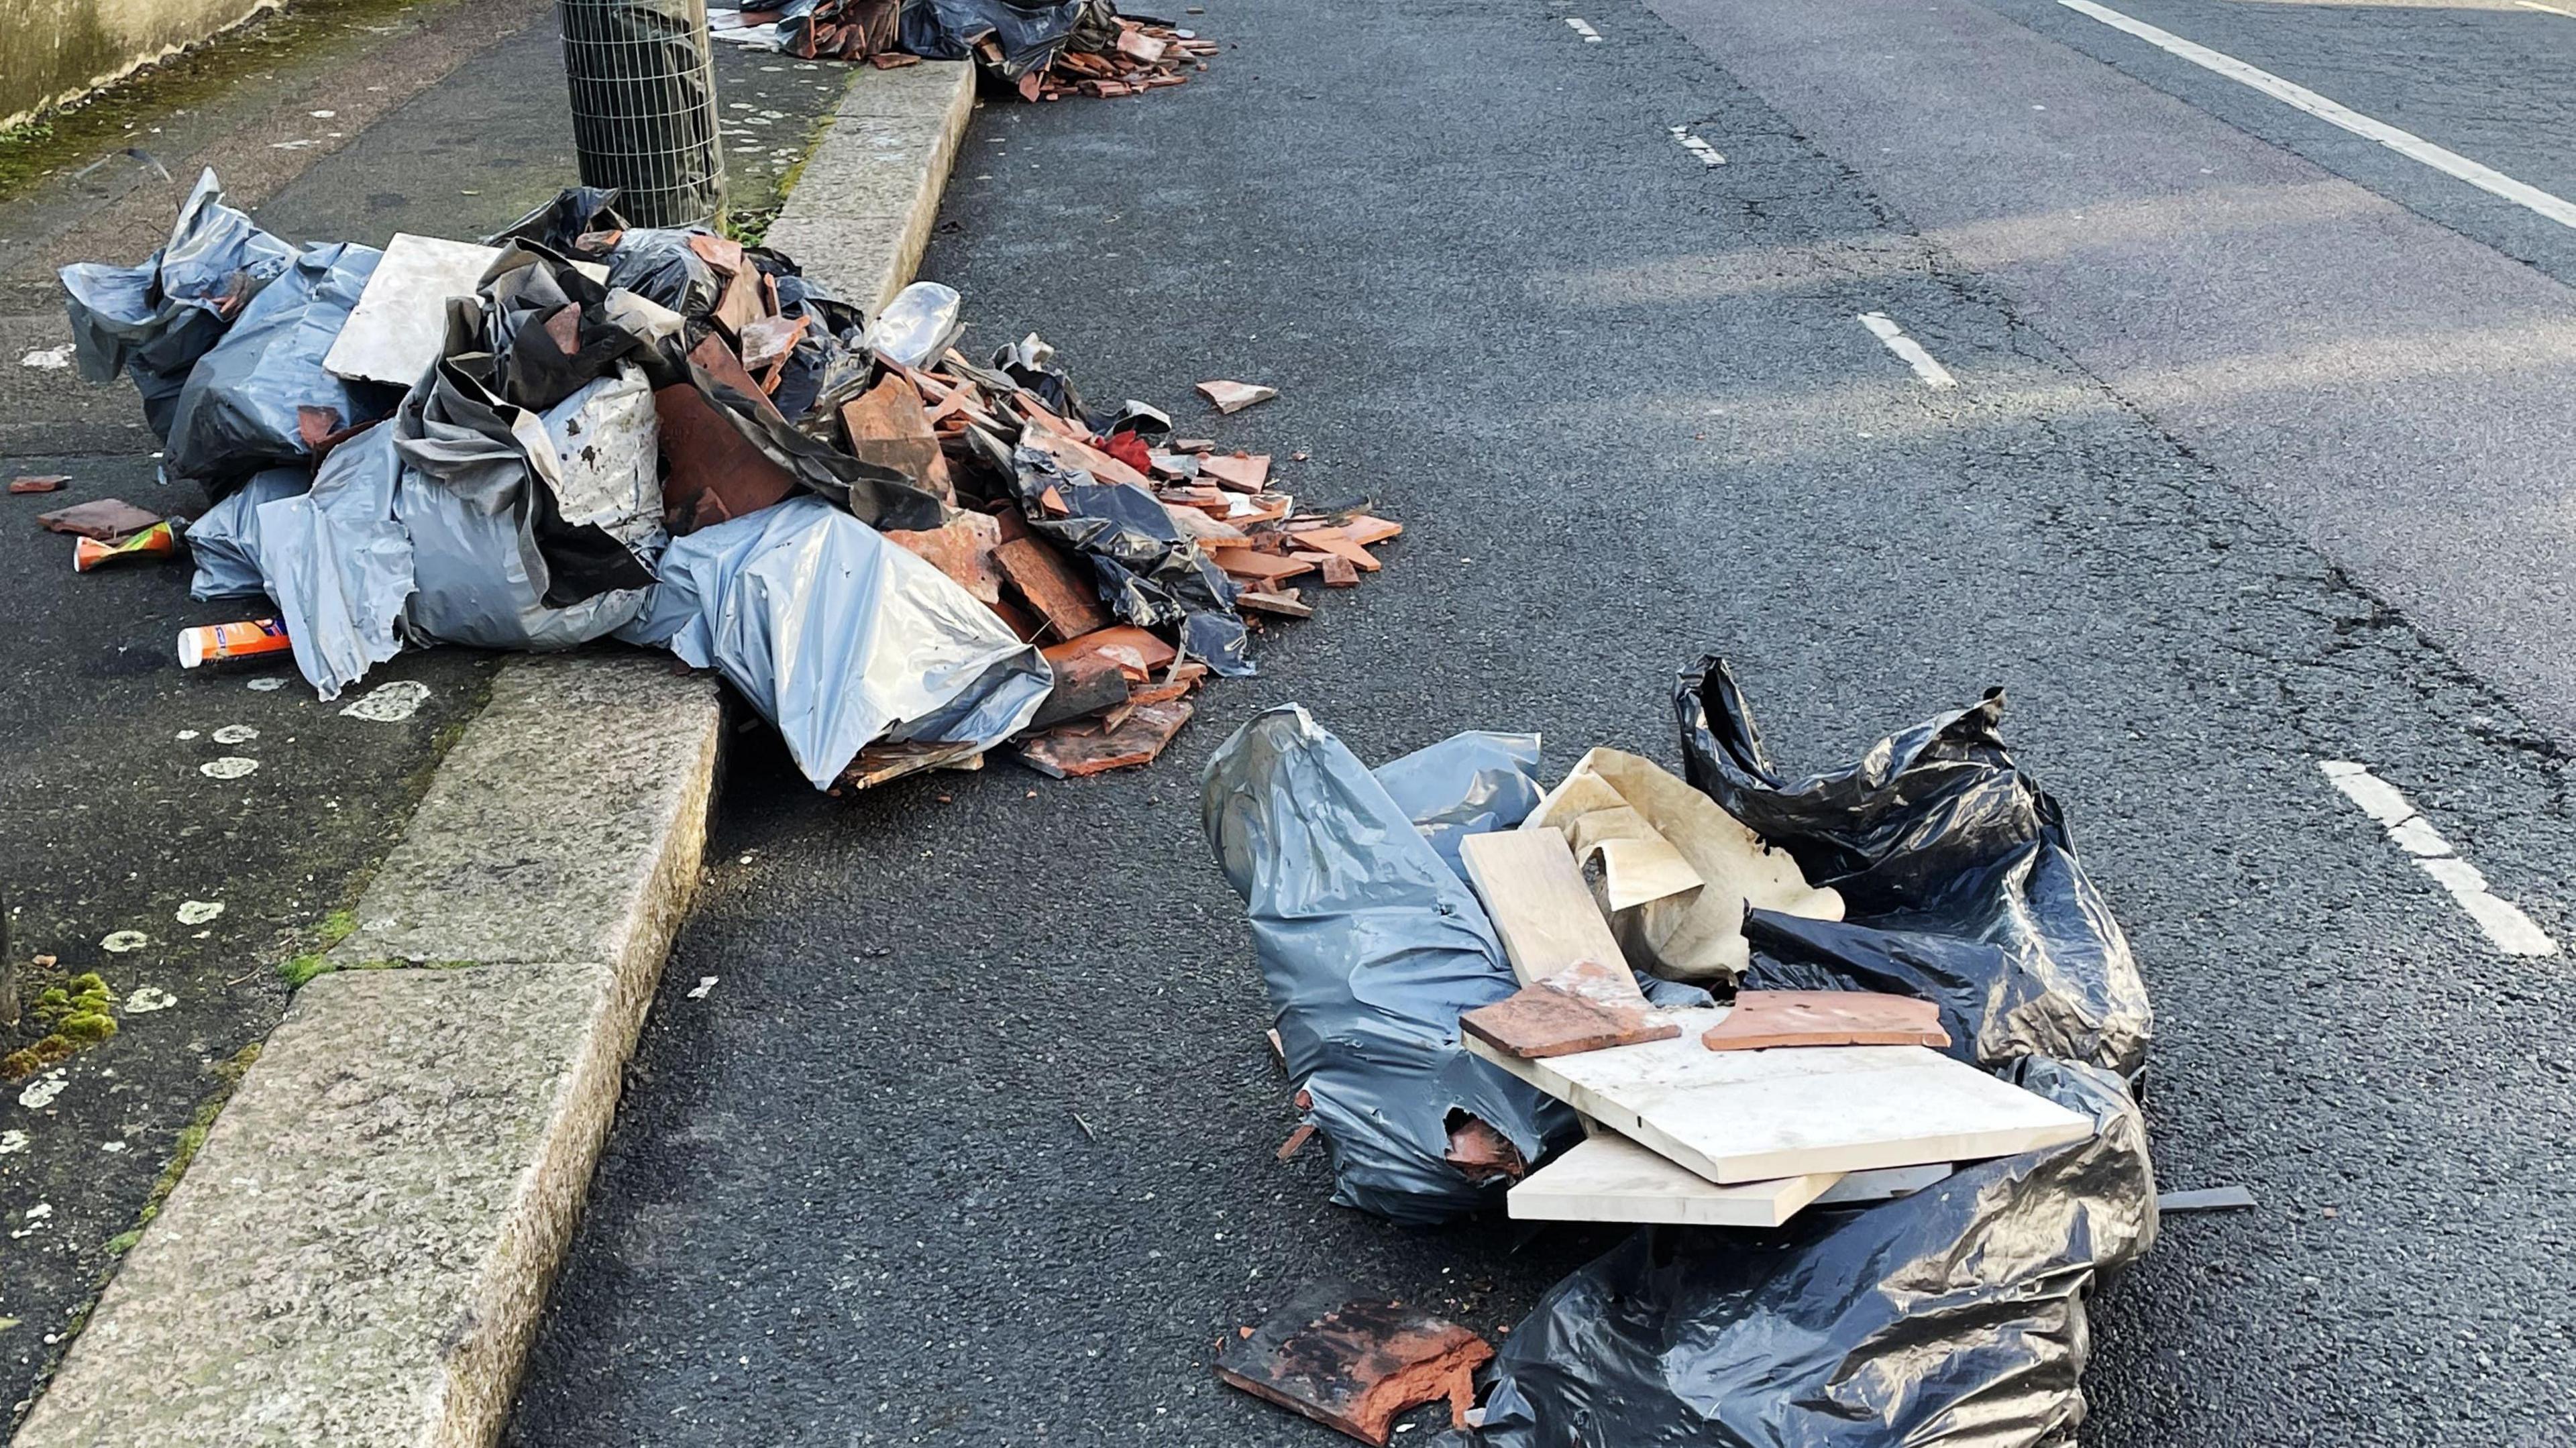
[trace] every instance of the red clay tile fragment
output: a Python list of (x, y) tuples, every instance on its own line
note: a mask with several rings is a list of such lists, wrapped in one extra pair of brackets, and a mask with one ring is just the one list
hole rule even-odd
[(1951, 1039), (1940, 1023), (1938, 1007), (1932, 1002), (1893, 994), (1871, 992), (1747, 990), (1739, 992), (1727, 1017), (1701, 1036), (1709, 1050), (1743, 1050), (1779, 1047), (1916, 1044), (1943, 1049)]
[(1105, 657), (1119, 666), (1132, 683), (1149, 683), (1154, 671), (1170, 665), (1177, 659), (1177, 648), (1148, 630), (1132, 625), (1116, 625), (1047, 647), (1043, 652), (1052, 667), (1066, 667), (1076, 658), (1088, 656)]
[(13, 478), (9, 485), (9, 492), (13, 494), (42, 494), (59, 490), (70, 481), (69, 475), (23, 475)]
[(1355, 1298), (1342, 1284), (1312, 1286), (1249, 1333), (1223, 1340), (1214, 1367), (1221, 1380), (1379, 1448), (1388, 1442), (1395, 1416), (1423, 1404), (1447, 1400), (1453, 1426), (1462, 1427), (1475, 1395), (1473, 1374), (1494, 1355), (1492, 1347), (1468, 1328), (1390, 1301)]
[(1031, 729), (1044, 729), (1126, 704), (1131, 698), (1127, 675), (1116, 660), (1101, 654), (1080, 653), (1051, 664), (1054, 677), (1052, 689), (1030, 722)]
[(1270, 454), (1248, 454), (1239, 452), (1229, 455), (1209, 455), (1200, 459), (1200, 475), (1234, 491), (1249, 494), (1259, 494), (1266, 485), (1271, 463)]
[(1463, 1013), (1459, 1020), (1463, 1030), (1522, 1059), (1537, 1059), (1677, 1037), (1681, 1029), (1639, 1001), (1620, 999), (1586, 977), (1584, 972), (1607, 973), (1612, 967), (1586, 961), (1564, 973), (1565, 978), (1550, 977), (1525, 987), (1504, 1000)]
[(163, 521), (162, 516), (115, 498), (85, 502), (37, 516), (37, 522), (48, 530), (112, 542), (143, 531)]
[(1317, 1129), (1312, 1123), (1301, 1123), (1289, 1135), (1275, 1153), (1275, 1159), (1283, 1163), (1292, 1159), (1316, 1133)]
[(992, 558), (1001, 541), (1001, 527), (995, 516), (961, 511), (936, 530), (886, 530), (882, 536), (933, 565), (989, 608), (1000, 601), (1002, 580)]
[(1113, 622), (1089, 576), (1088, 567), (1065, 558), (1053, 545), (1034, 536), (1000, 544), (993, 556), (1002, 573), (1062, 639), (1070, 640), (1106, 628)]
[(1018, 746), (1022, 760), (1032, 767), (1055, 778), (1079, 777), (1152, 762), (1193, 713), (1193, 706), (1184, 700), (1134, 707), (1128, 717), (1114, 729), (1069, 725), (1021, 740)]
[(1342, 526), (1342, 531), (1354, 543), (1365, 548), (1403, 534), (1403, 524), (1362, 514), (1352, 516)]
[(1273, 591), (1278, 583), (1313, 570), (1316, 563), (1261, 552), (1248, 548), (1221, 548), (1209, 555), (1227, 575), (1251, 584), (1263, 591)]
[(1280, 592), (1269, 592), (1248, 588), (1238, 592), (1236, 602), (1238, 609), (1292, 618), (1310, 618), (1313, 613), (1312, 607), (1302, 602), (1293, 588)]
[(1275, 398), (1278, 394), (1274, 387), (1228, 380), (1210, 380), (1195, 385), (1222, 414), (1231, 414), (1260, 402)]
[(851, 453), (862, 461), (897, 470), (927, 490), (953, 501), (954, 491), (938, 434), (930, 424), (920, 392), (902, 375), (891, 375), (841, 408), (841, 419)]
[(1347, 559), (1338, 555), (1324, 554), (1319, 565), (1324, 586), (1340, 588), (1356, 587), (1359, 581), (1359, 570)]
[(1471, 1181), (1480, 1184), (1498, 1180), (1517, 1181), (1527, 1174), (1527, 1163), (1517, 1148), (1495, 1128), (1469, 1112), (1453, 1111), (1447, 1127), (1447, 1149), (1443, 1158)]

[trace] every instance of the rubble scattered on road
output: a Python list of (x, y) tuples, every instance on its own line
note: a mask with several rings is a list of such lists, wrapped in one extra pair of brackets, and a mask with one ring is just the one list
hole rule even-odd
[(48, 493), (61, 490), (71, 479), (69, 475), (20, 475), (11, 480), (8, 491), (16, 495)]
[[(1617, 750), (1593, 749), (1551, 790), (1540, 790), (1534, 737), (1468, 735), (1371, 772), (1300, 707), (1268, 710), (1222, 744), (1203, 774), (1204, 826), (1221, 868), (1245, 901), (1299, 1120), (1292, 1146), (1318, 1135), (1329, 1150), (1336, 1202), (1425, 1227), (1500, 1205), (1517, 1219), (1641, 1223), (1628, 1242), (1552, 1289), (1497, 1353), (1474, 1440), (1493, 1448), (1581, 1442), (1760, 1441), (1855, 1448), (1938, 1436), (1968, 1412), (1995, 1441), (2050, 1442), (2083, 1419), (2084, 1303), (2096, 1276), (2149, 1250), (2160, 1210), (2131, 1083), (2143, 1069), (2153, 1018), (2124, 936), (2073, 854), (2060, 807), (2011, 761), (1997, 732), (2001, 695), (1890, 736), (1846, 768), (1791, 782), (1774, 773), (1732, 674), (1712, 657), (1682, 675), (1674, 693), (1686, 777)], [(2167, 1198), (2174, 1209), (2246, 1204), (2221, 1191)], [(1237, 1383), (1339, 1427), (1302, 1397)], [(1280, 1320), (1322, 1310), (1302, 1297)]]
[(1196, 387), (1221, 414), (1233, 414), (1258, 403), (1274, 399), (1278, 394), (1276, 389), (1266, 385), (1227, 380), (1211, 380), (1198, 383)]
[(1150, 19), (1120, 15), (1108, 0), (788, 0), (783, 6), (709, 7), (708, 30), (713, 39), (811, 60), (864, 61), (888, 70), (927, 59), (975, 62), (980, 73), (1028, 101), (1055, 100), (1073, 94), (1097, 97), (1129, 96), (1185, 83), (1220, 48), (1193, 30)]
[[(1059, 779), (1150, 763), (1194, 714), (1190, 696), (1207, 677), (1249, 675), (1257, 619), (1311, 615), (1303, 579), (1346, 588), (1381, 566), (1374, 550), (1404, 531), (1361, 498), (1320, 506), (1296, 497), (1262, 454), (1174, 436), (1170, 415), (1140, 400), (1092, 408), (1043, 340), (1031, 334), (975, 363), (958, 350), (963, 302), (951, 288), (915, 283), (873, 321), (810, 281), (786, 255), (703, 230), (630, 227), (610, 191), (573, 187), (482, 244), (398, 235), (386, 250), (286, 243), (226, 206), (211, 172), (194, 189), (164, 250), (136, 266), (77, 265), (63, 274), (85, 377), (131, 376), (170, 444), (164, 473), (203, 485), (212, 505), (184, 530), (198, 599), (265, 599), (260, 616), (183, 633), (183, 666), (285, 651), (327, 701), (401, 650), (440, 644), (547, 651), (604, 639), (669, 650), (689, 667), (718, 670), (776, 729), (817, 788), (862, 789), (927, 768), (976, 769), (996, 747)], [(84, 535), (81, 564), (174, 551), (167, 521), (116, 499), (99, 499), (40, 515), (45, 526)]]
[(1220, 1343), (1214, 1369), (1221, 1380), (1380, 1448), (1390, 1440), (1394, 1418), (1417, 1405), (1446, 1401), (1454, 1427), (1464, 1427), (1475, 1396), (1473, 1373), (1495, 1355), (1492, 1346), (1469, 1329), (1397, 1302), (1356, 1296), (1339, 1284), (1320, 1284), (1308, 1289), (1257, 1326), (1244, 1326)]

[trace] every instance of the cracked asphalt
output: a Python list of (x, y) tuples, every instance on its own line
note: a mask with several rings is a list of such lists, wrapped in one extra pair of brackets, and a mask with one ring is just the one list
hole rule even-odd
[[(2356, 447), (2331, 376), (2276, 401), (2316, 413), (2271, 451), (2204, 446), (2098, 362), (2125, 273), (2037, 272), (1977, 249), (1956, 173), (1898, 185), (1872, 151), (1856, 91), (1819, 104), (1841, 54), (1795, 30), (1899, 7), (1210, 0), (1194, 24), (1229, 47), (1192, 85), (1131, 101), (978, 110), (923, 272), (967, 295), (971, 351), (1039, 331), (1090, 393), (1172, 406), (1185, 429), (1276, 455), (1300, 494), (1374, 497), (1409, 526), (1381, 574), (1259, 642), (1260, 679), (1219, 683), (1157, 767), (1059, 784), (1004, 763), (833, 800), (805, 788), (763, 732), (737, 738), (697, 911), (681, 933), (508, 1436), (516, 1444), (1320, 1444), (1325, 1432), (1213, 1381), (1211, 1344), (1315, 1277), (1342, 1276), (1498, 1332), (1613, 1234), (1486, 1221), (1419, 1233), (1329, 1207), (1322, 1155), (1271, 1159), (1292, 1121), (1240, 912), (1198, 839), (1196, 769), (1226, 734), (1266, 704), (1299, 700), (1371, 761), (1471, 728), (1541, 729), (1553, 774), (1598, 742), (1677, 762), (1666, 701), (1675, 669), (1705, 649), (1731, 657), (1788, 768), (1839, 762), (1886, 731), (2004, 685), (2015, 752), (2064, 802), (2088, 864), (2133, 938), (2161, 1016), (2147, 1110), (2164, 1185), (2250, 1187), (2256, 1211), (2172, 1218), (2154, 1255), (2098, 1292), (2089, 1442), (2104, 1448), (2568, 1442), (2575, 1296), (2563, 1267), (2576, 1016), (2559, 961), (2506, 959), (2319, 772), (2320, 758), (2359, 760), (2405, 791), (2502, 893), (2563, 939), (2575, 826), (2561, 724), (2465, 668), (2266, 488), (2273, 471)], [(2156, 243), (2211, 276), (2264, 264), (2228, 232), (2180, 226)], [(1961, 382), (1930, 391), (1855, 320), (1886, 311)], [(1207, 415), (1188, 385), (1218, 375), (1276, 384), (1280, 399), (1229, 419)], [(2051, 41), (2052, 79), (2134, 109), (2112, 72)], [(2459, 421), (2422, 397), (2391, 425), (2436, 445)], [(2473, 584), (2478, 566), (2419, 552), (2413, 579)], [(2530, 659), (2556, 634), (2483, 636), (2489, 658)], [(2554, 504), (2566, 464), (2534, 446), (2528, 487)], [(2515, 265), (2512, 295), (2563, 305), (2556, 282)], [(2404, 271), (2368, 280), (2397, 307), (2430, 278)], [(1709, 168), (1672, 138), (1681, 124), (1725, 153)], [(2332, 516), (2367, 517), (2368, 495), (2336, 494)], [(2366, 37), (2368, 12), (2318, 14)]]

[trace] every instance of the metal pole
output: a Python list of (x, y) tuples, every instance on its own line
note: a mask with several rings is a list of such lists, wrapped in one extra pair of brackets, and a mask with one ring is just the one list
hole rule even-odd
[(619, 211), (637, 225), (664, 227), (714, 224), (723, 206), (723, 169), (705, 0), (557, 0), (581, 182), (620, 190)]

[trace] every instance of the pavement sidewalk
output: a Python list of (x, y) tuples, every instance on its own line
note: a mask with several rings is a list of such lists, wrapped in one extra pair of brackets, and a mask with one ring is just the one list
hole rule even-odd
[[(52, 268), (72, 260), (134, 261), (154, 246), (199, 166), (216, 166), (232, 201), (287, 238), (383, 244), (397, 230), (467, 238), (493, 231), (576, 178), (551, 6), (539, 0), (317, 0), (121, 89), (39, 135), (0, 139), (0, 470), (0, 475), (68, 474), (63, 492), (10, 499), (0, 519), (0, 600), (14, 626), (0, 643), (0, 719), (16, 746), (0, 794), (0, 902), (10, 913), (9, 947), (28, 970), (26, 997), (96, 971), (119, 1023), (115, 1037), (5, 1087), (0, 1124), (0, 1394), (19, 1423), (147, 1221), (161, 1212), (220, 1105), (297, 998), (281, 967), (333, 945), (382, 909), (359, 904), (406, 869), (439, 869), (438, 851), (491, 855), (511, 823), (438, 781), (449, 748), (510, 751), (499, 721), (477, 718), (495, 688), (545, 730), (666, 724), (698, 789), (638, 806), (660, 836), (689, 835), (682, 880), (612, 880), (585, 902), (611, 914), (647, 897), (684, 899), (714, 741), (713, 690), (640, 658), (625, 662), (662, 678), (638, 695), (616, 680), (541, 671), (517, 683), (501, 658), (459, 650), (405, 653), (340, 701), (322, 705), (290, 671), (181, 673), (171, 647), (180, 628), (247, 615), (241, 604), (189, 601), (185, 564), (74, 576), (67, 539), (36, 527), (35, 513), (105, 495), (180, 515), (204, 506), (195, 489), (156, 482), (154, 446), (129, 386), (90, 388), (57, 362), (68, 339)], [(847, 70), (718, 47), (736, 223), (762, 226), (850, 78)], [(599, 975), (594, 1014), (639, 1008), (672, 922), (664, 909), (622, 963), (592, 941), (563, 957)], [(569, 1093), (604, 1124), (622, 1048)], [(404, 971), (330, 984), (331, 1002), (385, 993)], [(326, 1042), (333, 1005), (317, 995), (296, 1010)], [(381, 685), (408, 709), (346, 710)], [(487, 936), (475, 959), (528, 959)], [(12, 1051), (42, 1036), (31, 1015), (5, 1043)], [(118, 145), (130, 142), (169, 172), (170, 184)], [(548, 759), (505, 763), (546, 773)]]

